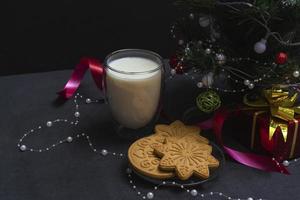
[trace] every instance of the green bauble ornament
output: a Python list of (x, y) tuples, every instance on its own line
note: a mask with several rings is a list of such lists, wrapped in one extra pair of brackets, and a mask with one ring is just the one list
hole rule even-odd
[(221, 100), (218, 94), (215, 92), (211, 90), (204, 92), (198, 95), (197, 99), (196, 97), (196, 102), (198, 107), (201, 111), (206, 113), (210, 113), (214, 111), (219, 108), (221, 104)]

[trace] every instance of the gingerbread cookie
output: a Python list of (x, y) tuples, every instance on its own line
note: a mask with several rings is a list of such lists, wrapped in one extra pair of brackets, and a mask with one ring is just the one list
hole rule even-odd
[(157, 154), (162, 157), (159, 163), (159, 167), (163, 170), (170, 171), (175, 171), (175, 172), (179, 179), (183, 180), (187, 180), (193, 175), (205, 179), (209, 177), (209, 167), (218, 167), (220, 162), (211, 155), (211, 148), (208, 148), (209, 145), (203, 143), (195, 142), (189, 142), (183, 138), (182, 138), (175, 141), (169, 142), (165, 144), (161, 145), (158, 144), (154, 149)]
[(195, 140), (199, 142), (208, 144), (209, 140), (199, 134), (200, 132), (200, 128), (196, 126), (188, 126), (184, 125), (181, 121), (177, 120), (178, 121), (175, 121), (169, 125), (160, 124), (155, 126), (155, 132), (154, 136), (157, 136), (163, 143), (166, 139), (167, 140), (171, 142), (174, 140), (175, 141), (184, 137), (188, 140), (191, 141), (195, 141)]
[(160, 158), (159, 158), (155, 155), (154, 154), (154, 147), (161, 144), (156, 140), (156, 138), (151, 136), (149, 137), (142, 138), (134, 142), (130, 147), (128, 151), (128, 155), (129, 161), (134, 169), (140, 173), (149, 177), (160, 179), (165, 179), (173, 177), (175, 175), (174, 172), (167, 172), (160, 170), (158, 166), (159, 166)]

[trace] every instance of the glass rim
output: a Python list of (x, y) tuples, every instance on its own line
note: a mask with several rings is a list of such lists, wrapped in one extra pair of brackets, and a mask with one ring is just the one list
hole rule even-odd
[[(104, 66), (109, 69), (113, 71), (118, 73), (130, 75), (147, 74), (152, 73), (158, 71), (158, 70), (163, 68), (163, 61), (162, 57), (158, 54), (152, 51), (143, 49), (119, 49), (121, 50), (117, 50), (107, 55), (104, 60)], [(159, 66), (154, 69), (148, 70), (149, 71), (134, 72), (118, 70), (110, 66), (108, 62), (108, 59), (114, 55), (125, 52), (131, 52), (129, 51), (137, 52), (141, 52), (152, 56), (158, 58), (158, 60), (161, 62), (159, 63), (154, 60), (152, 60), (158, 64), (158, 65)], [(138, 57), (140, 56), (135, 56)]]

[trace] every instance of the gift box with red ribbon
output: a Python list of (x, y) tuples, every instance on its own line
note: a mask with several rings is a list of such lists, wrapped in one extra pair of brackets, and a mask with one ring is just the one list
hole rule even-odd
[(300, 117), (299, 106), (294, 106), (298, 96), (298, 93), (291, 94), (288, 92), (281, 89), (274, 89), (264, 90), (264, 97), (250, 102), (245, 95), (244, 101), (245, 105), (233, 112), (228, 121), (231, 125), (234, 134), (240, 141), (248, 146), (254, 151), (271, 155), (279, 161), (295, 158), (300, 156), (300, 132), (299, 123)]
[(299, 122), (300, 118), (292, 120), (286, 121), (287, 127), (287, 132), (286, 139), (283, 133), (280, 126), (277, 127), (271, 136), (269, 131), (271, 121), (269, 112), (264, 111), (242, 110), (243, 109), (233, 113), (226, 123), (229, 125), (232, 132), (237, 139), (243, 144), (244, 144), (252, 150), (261, 154), (261, 153), (275, 157), (279, 161), (295, 158), (300, 156), (300, 133)]

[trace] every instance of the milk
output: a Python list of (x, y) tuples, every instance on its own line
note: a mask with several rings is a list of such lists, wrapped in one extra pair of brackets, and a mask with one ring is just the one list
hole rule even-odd
[[(127, 128), (136, 129), (146, 126), (151, 121), (157, 110), (159, 102), (161, 89), (161, 80), (162, 72), (160, 67), (159, 69), (159, 63), (149, 59), (141, 57), (122, 57), (124, 58), (119, 58), (108, 63), (109, 68), (106, 68), (106, 84), (107, 88), (106, 93), (111, 110), (114, 117), (119, 123)], [(124, 72), (130, 72), (131, 74), (113, 71), (113, 69)], [(155, 70), (152, 72), (148, 71)]]

